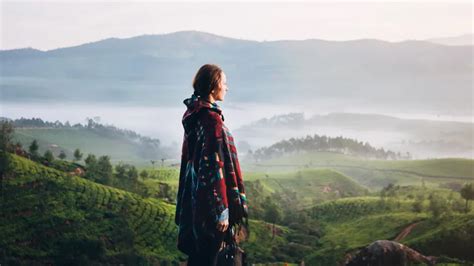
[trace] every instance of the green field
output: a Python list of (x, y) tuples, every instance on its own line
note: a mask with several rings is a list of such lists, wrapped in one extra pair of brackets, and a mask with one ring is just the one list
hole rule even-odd
[(460, 184), (474, 181), (474, 160), (458, 158), (435, 159), (423, 160), (367, 160), (351, 156), (338, 153), (326, 152), (313, 152), (276, 158), (257, 163), (251, 162), (247, 162), (242, 166), (252, 172), (267, 172), (265, 173), (295, 171), (301, 169), (313, 169), (324, 168), (333, 169), (342, 173), (347, 176), (351, 177), (359, 183), (373, 191), (378, 190), (390, 183), (402, 185), (419, 185), (424, 181), (426, 186), (437, 187), (440, 185), (448, 183), (456, 183)]
[(150, 161), (139, 153), (142, 147), (135, 141), (123, 136), (117, 135), (112, 136), (102, 134), (98, 132), (89, 130), (86, 128), (15, 128), (14, 142), (20, 141), (26, 150), (35, 138), (38, 142), (40, 147), (39, 151), (41, 155), (48, 149), (52, 150), (56, 157), (63, 149), (68, 157), (71, 161), (75, 149), (78, 148), (84, 153), (83, 159), (90, 153), (97, 155), (95, 156), (108, 155), (111, 157), (111, 162), (115, 164), (121, 161), (137, 165), (146, 166), (150, 165)]

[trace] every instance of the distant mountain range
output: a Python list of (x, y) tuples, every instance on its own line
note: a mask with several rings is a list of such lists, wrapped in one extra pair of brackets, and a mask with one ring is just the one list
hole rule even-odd
[(17, 102), (56, 101), (90, 103), (126, 103), (144, 105), (182, 105), (182, 100), (192, 93), (191, 80), (201, 64), (210, 62), (220, 64), (227, 73), (230, 90), (228, 99), (233, 102), (278, 103), (292, 104), (296, 103), (313, 104), (330, 99), (368, 106), (373, 105), (408, 110), (436, 110), (440, 113), (472, 113), (473, 46), (444, 46), (425, 41), (408, 41), (395, 43), (369, 39), (349, 41), (327, 41), (314, 39), (299, 41), (278, 41), (260, 42), (228, 38), (208, 33), (195, 31), (184, 31), (169, 34), (155, 35), (144, 35), (125, 39), (111, 38), (77, 46), (46, 51), (31, 49), (21, 49), (0, 51), (0, 60), (2, 67), (0, 83), (2, 102)]
[(454, 45), (452, 46), (459, 45), (474, 45), (474, 34), (463, 34), (465, 35), (461, 35), (452, 37), (437, 38), (427, 39), (426, 41), (444, 45)]

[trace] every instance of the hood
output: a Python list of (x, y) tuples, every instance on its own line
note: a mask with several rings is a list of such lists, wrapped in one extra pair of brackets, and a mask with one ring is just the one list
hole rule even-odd
[(186, 134), (190, 132), (195, 126), (199, 112), (204, 109), (209, 109), (218, 113), (221, 115), (223, 122), (224, 118), (221, 107), (214, 102), (214, 104), (206, 100), (200, 98), (193, 94), (190, 98), (187, 98), (182, 102), (186, 105), (187, 109), (184, 114), (182, 119), (182, 123)]

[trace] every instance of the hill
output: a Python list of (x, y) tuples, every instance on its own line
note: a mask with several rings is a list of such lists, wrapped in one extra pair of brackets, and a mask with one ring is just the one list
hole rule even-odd
[(325, 201), (345, 197), (359, 196), (368, 193), (367, 189), (360, 185), (351, 178), (344, 175), (336, 171), (325, 169), (310, 169), (305, 170), (275, 173), (268, 173), (262, 172), (248, 173), (245, 180), (248, 197), (253, 200), (253, 207), (256, 208), (263, 203), (265, 197), (270, 196), (287, 208), (291, 206), (296, 209), (300, 209), (306, 206)]
[(395, 240), (417, 250), (423, 254), (440, 257), (440, 262), (473, 261), (470, 244), (474, 239), (474, 214), (454, 212), (449, 207), (444, 215), (437, 218), (432, 216), (427, 210), (428, 203), (424, 202), (423, 211), (417, 212), (412, 211), (413, 202), (412, 195), (419, 193), (423, 194), (433, 193), (437, 198), (452, 197), (451, 201), (461, 200), (459, 195), (453, 197), (448, 190), (426, 190), (411, 188), (399, 191), (396, 199), (388, 198), (382, 202), (380, 198), (372, 197), (346, 198), (322, 203), (307, 209), (310, 216), (320, 222), (322, 226), (322, 236), (320, 240), (321, 246), (314, 252), (306, 256), (305, 261), (312, 265), (328, 265), (343, 260), (347, 253), (351, 253), (379, 239)]
[[(332, 112), (324, 115), (316, 114), (305, 119), (305, 114), (313, 112), (313, 108), (305, 108), (305, 113), (291, 113), (274, 115), (268, 118), (260, 119), (243, 125), (232, 132), (241, 139), (245, 139), (252, 147), (269, 149), (279, 143), (280, 148), (288, 147), (313, 149), (340, 148), (327, 146), (328, 139), (332, 138), (334, 144), (344, 143), (343, 148), (347, 148), (348, 152), (372, 155), (367, 157), (381, 157), (377, 154), (373, 154), (371, 148), (390, 150), (401, 153), (402, 157), (407, 157), (406, 152), (410, 153), (413, 158), (423, 158), (460, 157), (471, 158), (474, 148), (471, 137), (474, 133), (474, 129), (470, 121), (461, 122), (449, 121), (453, 118), (445, 117), (446, 121), (442, 121), (440, 117), (428, 117), (415, 119), (416, 115), (412, 116), (406, 115), (403, 119), (392, 115), (385, 115), (365, 113), (356, 113)], [(347, 138), (357, 140), (357, 143), (348, 143)], [(307, 147), (297, 147), (301, 144), (307, 145)], [(264, 156), (272, 156), (271, 152)], [(336, 140), (342, 137), (346, 140)]]
[[(0, 229), (0, 249), (4, 252), (0, 253), (0, 262), (7, 264), (91, 264), (95, 263), (108, 264), (129, 264), (176, 265), (187, 257), (176, 249), (177, 227), (174, 223), (175, 206), (155, 198), (144, 198), (139, 195), (103, 185), (44, 166), (12, 154), (13, 170), (2, 183)], [(264, 221), (250, 219), (250, 239), (243, 244), (251, 263), (288, 262), (298, 263), (307, 251), (312, 249), (311, 243), (317, 240), (317, 235), (302, 235), (296, 230), (276, 224), (276, 234), (272, 237), (272, 226)]]
[(64, 151), (68, 159), (74, 158), (73, 155), (75, 149), (79, 148), (84, 155), (84, 158), (90, 153), (97, 155), (109, 155), (113, 163), (123, 162), (141, 165), (149, 165), (151, 160), (157, 160), (161, 158), (168, 158), (174, 155), (174, 152), (163, 146), (159, 140), (144, 136), (130, 130), (120, 129), (113, 126), (100, 124), (90, 119), (86, 125), (79, 124), (71, 125), (67, 122), (64, 124), (58, 121), (54, 122), (43, 121), (38, 118), (27, 119), (23, 118), (13, 120), (15, 130), (13, 138), (13, 142), (20, 142), (27, 151), (28, 147), (35, 138), (39, 142), (39, 153), (42, 154), (47, 150), (51, 150), (56, 158), (62, 150)]
[(58, 263), (63, 264), (78, 263), (107, 262), (112, 263), (127, 262), (133, 264), (146, 262), (163, 263), (182, 260), (182, 256), (175, 247), (175, 241), (177, 234), (174, 222), (174, 206), (155, 199), (143, 198), (138, 195), (95, 183), (79, 177), (69, 176), (64, 173), (35, 163), (26, 159), (13, 155), (13, 171), (10, 177), (4, 180), (2, 186), (2, 215), (0, 219), (0, 227), (2, 259), (6, 264)]
[(458, 158), (429, 159), (425, 160), (366, 160), (356, 157), (333, 152), (312, 152), (293, 154), (256, 163), (246, 162), (245, 167), (250, 171), (260, 171), (275, 172), (314, 168), (312, 169), (325, 168), (333, 169), (351, 177), (359, 183), (375, 191), (391, 183), (403, 185), (420, 185), (424, 182), (428, 186), (440, 187), (438, 186), (457, 187), (466, 182), (474, 180), (474, 160)]

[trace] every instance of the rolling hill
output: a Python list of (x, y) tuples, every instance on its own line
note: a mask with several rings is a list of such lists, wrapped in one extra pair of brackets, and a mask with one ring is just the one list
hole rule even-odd
[(119, 162), (132, 163), (142, 166), (146, 166), (150, 165), (150, 160), (158, 160), (162, 158), (169, 158), (176, 155), (174, 150), (162, 145), (159, 140), (141, 136), (131, 130), (129, 135), (118, 131), (120, 130), (112, 126), (113, 130), (98, 124), (99, 126), (94, 128), (85, 126), (37, 127), (33, 126), (27, 127), (15, 127), (13, 141), (22, 143), (24, 149), (28, 150), (28, 147), (35, 138), (38, 142), (39, 146), (39, 153), (42, 154), (47, 150), (51, 150), (56, 158), (62, 150), (64, 151), (68, 159), (74, 158), (73, 155), (75, 149), (79, 148), (84, 155), (83, 159), (90, 153), (97, 155), (95, 156), (108, 155), (111, 157), (111, 162), (115, 164)]
[[(144, 198), (136, 194), (100, 184), (41, 165), (19, 156), (12, 155), (12, 163), (13, 171), (2, 182), (1, 188), (0, 247), (0, 262), (7, 264), (71, 264), (78, 265), (98, 263), (105, 264), (129, 264), (176, 265), (187, 257), (176, 249), (177, 227), (174, 223), (175, 206), (154, 198)], [(263, 221), (250, 219), (250, 238), (243, 246), (247, 252), (249, 260), (254, 263), (299, 262), (306, 251), (313, 249), (307, 242), (318, 238), (315, 236), (306, 236), (297, 241), (292, 240), (299, 232), (277, 224), (277, 236), (272, 237), (271, 226)]]
[(379, 189), (391, 183), (403, 185), (421, 185), (423, 181), (428, 186), (448, 186), (452, 183), (459, 185), (474, 180), (474, 160), (458, 158), (429, 159), (425, 160), (366, 160), (351, 156), (339, 153), (327, 152), (314, 152), (294, 154), (255, 163), (247, 162), (245, 165), (246, 169), (253, 172), (264, 171), (268, 172), (293, 171), (298, 169), (319, 168), (327, 168), (336, 170), (352, 178), (362, 185), (374, 191)]
[(155, 199), (146, 198), (114, 188), (98, 184), (76, 176), (69, 176), (64, 173), (38, 164), (17, 156), (13, 156), (13, 173), (2, 182), (2, 215), (0, 219), (0, 227), (2, 259), (6, 264), (57, 263), (62, 264), (104, 262), (117, 263), (126, 261), (132, 264), (145, 262), (158, 263), (169, 263), (184, 259), (174, 246), (177, 233), (174, 221), (174, 206)]
[[(312, 265), (327, 265), (342, 261), (346, 254), (351, 253), (378, 239), (395, 240), (412, 248), (426, 255), (439, 256), (439, 262), (460, 264), (474, 261), (471, 250), (474, 233), (474, 213), (454, 213), (449, 211), (440, 218), (434, 218), (426, 209), (429, 204), (425, 201), (424, 206), (425, 211), (413, 212), (412, 207), (413, 200), (409, 200), (410, 194), (417, 193), (428, 194), (426, 190), (416, 188), (401, 192), (398, 199), (387, 199), (385, 203), (374, 197), (346, 198), (322, 203), (306, 210), (313, 219), (321, 222), (323, 234), (320, 240), (321, 246), (315, 251), (305, 257), (305, 261)], [(444, 197), (450, 193), (448, 190), (430, 190), (438, 197)], [(459, 199), (459, 195), (453, 198)]]

